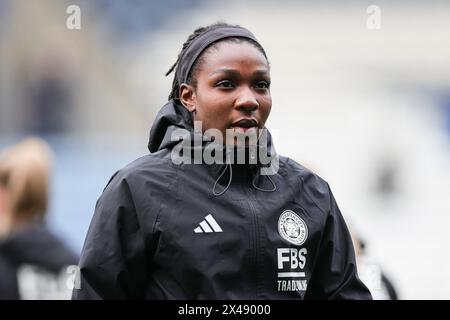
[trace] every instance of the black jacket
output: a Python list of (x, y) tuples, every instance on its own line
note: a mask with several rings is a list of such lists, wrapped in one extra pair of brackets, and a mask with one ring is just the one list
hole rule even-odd
[(0, 299), (16, 300), (17, 299), (70, 299), (71, 288), (68, 281), (76, 277), (76, 269), (67, 269), (70, 265), (76, 266), (78, 258), (62, 241), (54, 235), (43, 225), (35, 225), (13, 233), (6, 238), (0, 240)]
[[(160, 299), (371, 299), (370, 293), (357, 277), (354, 251), (349, 233), (327, 183), (300, 165), (285, 157), (280, 157), (278, 173), (270, 177), (258, 175), (252, 166), (238, 165), (228, 168), (222, 164), (174, 164), (171, 160), (170, 152), (176, 142), (170, 141), (171, 133), (177, 128), (192, 129), (187, 110), (171, 100), (158, 114), (151, 132), (149, 146), (151, 153), (135, 161), (114, 174), (97, 203), (95, 212), (87, 235), (79, 265), (81, 269), (81, 290), (74, 290), (73, 299), (112, 299), (135, 298)], [(219, 196), (214, 195), (213, 190), (216, 180), (225, 192)]]

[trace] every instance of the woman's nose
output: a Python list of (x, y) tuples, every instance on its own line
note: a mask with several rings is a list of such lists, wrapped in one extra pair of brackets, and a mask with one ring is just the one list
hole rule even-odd
[(252, 88), (243, 88), (239, 93), (239, 95), (235, 103), (235, 108), (241, 111), (250, 112), (257, 110), (259, 108), (259, 104), (254, 94), (251, 89)]

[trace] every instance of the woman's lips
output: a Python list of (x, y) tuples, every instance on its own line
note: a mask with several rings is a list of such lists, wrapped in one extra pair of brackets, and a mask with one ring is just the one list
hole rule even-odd
[(256, 130), (258, 127), (258, 122), (256, 119), (252, 118), (242, 118), (232, 123), (230, 127), (236, 132), (241, 132), (245, 133), (250, 130)]

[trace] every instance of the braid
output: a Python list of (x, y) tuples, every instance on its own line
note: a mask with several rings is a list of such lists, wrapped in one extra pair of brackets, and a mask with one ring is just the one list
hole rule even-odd
[[(208, 27), (199, 27), (193, 32), (183, 44), (182, 50), (179, 53), (176, 61), (172, 66), (166, 73), (165, 76), (167, 76), (174, 71), (174, 70), (177, 66), (180, 60), (182, 55), (186, 49), (191, 43), (191, 42), (207, 30), (210, 30), (206, 28)], [(177, 96), (177, 92), (180, 84), (177, 83), (177, 81), (176, 77), (174, 77), (172, 85), (172, 90), (168, 98), (169, 100), (174, 98)]]
[(206, 29), (205, 27), (200, 27), (195, 30), (193, 34), (191, 34), (183, 45), (182, 49), (178, 56), (176, 61), (172, 66), (166, 73), (165, 76), (167, 76), (174, 70), (178, 63), (182, 55), (182, 54), (185, 50), (190, 44), (193, 40), (202, 34)]
[[(237, 25), (231, 25), (224, 22), (218, 22), (205, 27), (200, 27), (195, 30), (188, 38), (183, 44), (182, 49), (179, 54), (176, 61), (166, 73), (165, 76), (167, 76), (173, 72), (178, 66), (180, 60), (185, 51), (194, 40), (201, 35), (208, 31), (218, 27), (228, 27), (226, 26), (240, 27)], [(170, 93), (168, 98), (169, 100), (177, 98), (180, 85), (177, 80), (176, 76), (174, 76), (171, 93)], [(195, 85), (195, 79), (191, 79), (193, 78), (194, 71), (201, 62), (202, 54), (197, 60), (192, 67), (188, 76), (187, 83)], [(230, 38), (226, 41), (246, 41), (254, 45), (262, 52), (267, 59), (266, 53), (262, 47), (258, 43), (251, 40), (252, 39), (246, 39)]]

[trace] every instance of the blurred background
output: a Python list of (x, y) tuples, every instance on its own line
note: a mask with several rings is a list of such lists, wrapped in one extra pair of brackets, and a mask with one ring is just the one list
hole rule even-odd
[[(83, 0), (0, 0), (0, 149), (31, 135), (39, 136), (49, 143), (55, 154), (55, 165), (52, 178), (49, 219), (50, 226), (79, 254), (97, 201), (112, 173), (147, 152), (148, 134), (156, 112), (167, 100), (173, 78), (163, 76), (176, 59), (183, 43), (194, 28), (222, 20), (251, 29), (265, 48), (271, 64), (273, 106), (267, 127), (273, 132), (276, 151), (294, 159), (317, 173), (329, 182), (342, 212), (353, 234), (364, 242), (364, 251), (373, 267), (378, 265), (395, 287), (399, 299), (450, 299), (450, 251), (446, 248), (450, 241), (450, 1), (245, 1), (167, 0), (163, 1)], [(72, 4), (80, 9), (80, 28), (70, 28), (74, 11), (67, 11)], [(379, 269), (361, 266), (361, 277), (370, 280)]]

